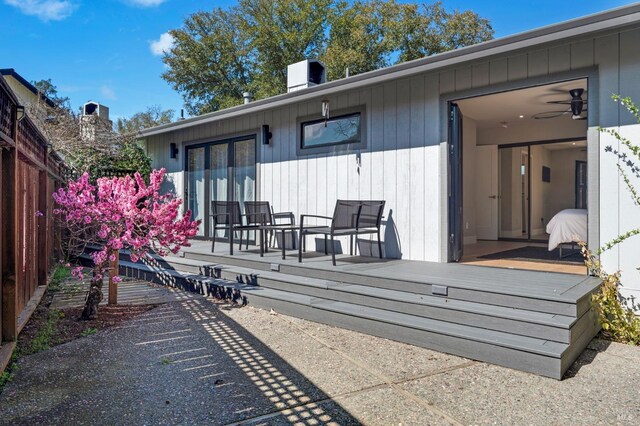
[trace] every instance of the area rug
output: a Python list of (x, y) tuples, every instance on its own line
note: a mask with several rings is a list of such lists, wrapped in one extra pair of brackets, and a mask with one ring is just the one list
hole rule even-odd
[(545, 247), (528, 246), (489, 254), (478, 257), (482, 259), (505, 259), (535, 262), (545, 262), (563, 264), (583, 264), (584, 262), (582, 255), (579, 250), (573, 250), (569, 248), (563, 249), (563, 254), (566, 257), (560, 258), (559, 249), (550, 251)]

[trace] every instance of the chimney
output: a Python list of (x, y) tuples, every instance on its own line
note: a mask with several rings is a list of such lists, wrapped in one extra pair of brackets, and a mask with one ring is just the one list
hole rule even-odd
[(305, 60), (288, 66), (287, 71), (287, 91), (291, 92), (315, 86), (326, 82), (326, 75), (325, 66), (320, 61), (311, 59), (312, 60)]
[(253, 95), (252, 93), (247, 91), (248, 92), (243, 92), (244, 105), (245, 104), (247, 104), (253, 101)]

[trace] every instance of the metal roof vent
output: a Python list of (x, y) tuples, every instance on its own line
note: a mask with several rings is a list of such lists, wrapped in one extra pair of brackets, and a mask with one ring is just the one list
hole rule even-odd
[(299, 90), (306, 88), (315, 86), (326, 82), (326, 73), (325, 66), (320, 61), (311, 59), (312, 60), (305, 60), (288, 66), (287, 71), (287, 86), (288, 92)]

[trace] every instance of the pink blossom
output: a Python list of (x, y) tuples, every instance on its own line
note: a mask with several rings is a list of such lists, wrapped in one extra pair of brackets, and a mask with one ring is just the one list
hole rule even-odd
[(38, 211), (35, 212), (35, 216), (40, 217), (44, 216), (44, 212), (43, 214), (42, 212), (38, 210)]
[(152, 171), (148, 186), (139, 174), (122, 178), (99, 178), (95, 186), (91, 184), (87, 173), (83, 174), (78, 180), (69, 182), (67, 187), (59, 189), (52, 195), (58, 205), (53, 214), (62, 216), (70, 228), (88, 235), (96, 235), (99, 240), (87, 242), (102, 244), (102, 249), (91, 254), (94, 262), (94, 280), (101, 280), (107, 270), (109, 261), (115, 258), (112, 251), (125, 249), (129, 250), (133, 261), (145, 256), (152, 248), (160, 253), (177, 252), (181, 247), (190, 246), (189, 239), (196, 235), (200, 221), (191, 221), (191, 211), (186, 211), (182, 218), (178, 217), (182, 200), (169, 194), (160, 194), (160, 188), (164, 179), (165, 169)]
[(118, 283), (122, 282), (122, 278), (119, 276), (114, 276), (112, 279), (114, 283)]

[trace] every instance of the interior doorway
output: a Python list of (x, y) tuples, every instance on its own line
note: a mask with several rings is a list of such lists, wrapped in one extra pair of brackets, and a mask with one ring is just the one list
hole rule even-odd
[[(462, 167), (457, 176), (462, 189), (459, 235), (450, 222), (450, 239), (460, 241), (462, 245), (459, 261), (496, 266), (562, 271), (573, 273), (585, 271), (581, 257), (559, 257), (558, 247), (568, 247), (573, 239), (557, 230), (567, 226), (577, 226), (584, 229), (579, 239), (587, 241), (586, 177), (587, 159), (586, 151), (588, 80), (584, 78), (463, 99), (453, 102), (459, 113), (459, 142)], [(456, 183), (456, 175), (450, 179), (450, 186)], [(450, 136), (456, 136), (456, 130), (450, 130)], [(452, 166), (449, 173), (458, 172)], [(450, 209), (455, 203), (450, 199)], [(450, 197), (456, 192), (450, 189)]]

